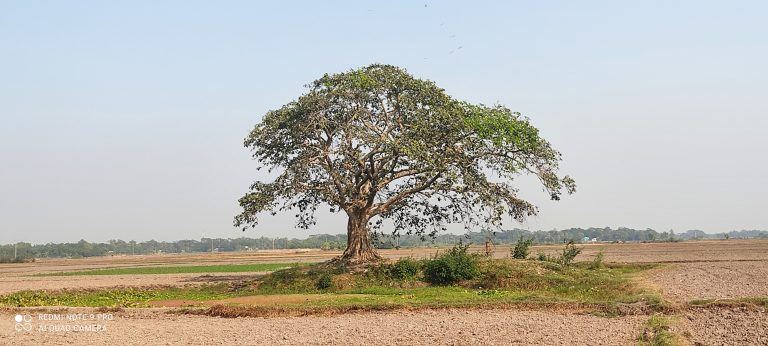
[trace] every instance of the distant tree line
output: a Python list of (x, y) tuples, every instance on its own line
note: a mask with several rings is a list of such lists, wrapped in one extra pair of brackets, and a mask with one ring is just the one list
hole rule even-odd
[(376, 245), (381, 248), (398, 247), (415, 247), (435, 244), (440, 245), (451, 245), (460, 242), (478, 244), (484, 244), (487, 238), (495, 244), (508, 244), (515, 243), (521, 236), (526, 239), (533, 238), (536, 244), (547, 244), (562, 243), (572, 240), (580, 242), (586, 239), (604, 242), (656, 242), (713, 239), (744, 239), (761, 238), (768, 239), (768, 231), (760, 230), (746, 230), (712, 234), (706, 233), (700, 230), (690, 230), (677, 234), (673, 230), (661, 232), (650, 229), (639, 230), (623, 227), (616, 228), (606, 227), (604, 228), (571, 228), (562, 230), (538, 231), (531, 231), (520, 229), (516, 229), (493, 232), (470, 232), (464, 235), (448, 234), (442, 234), (432, 240), (410, 235), (403, 235), (396, 237), (381, 234), (376, 237)]
[[(37, 244), (23, 243), (0, 245), (0, 262), (10, 262), (35, 258), (74, 258), (113, 255), (137, 255), (167, 253), (181, 253), (255, 251), (271, 249), (309, 249), (342, 250), (346, 247), (347, 236), (343, 234), (334, 235), (321, 234), (310, 236), (304, 239), (288, 238), (271, 238), (267, 237), (226, 239), (222, 238), (203, 238), (199, 240), (183, 240), (168, 242), (160, 242), (152, 240), (143, 242), (116, 240), (111, 240), (105, 243), (92, 243), (84, 240), (74, 243), (59, 243)], [(570, 240), (581, 241), (586, 238), (604, 242), (631, 241), (677, 241), (684, 240), (768, 238), (768, 231), (760, 230), (749, 230), (733, 231), (725, 233), (709, 234), (699, 230), (690, 230), (677, 234), (673, 231), (658, 232), (651, 229), (639, 230), (621, 227), (616, 229), (606, 228), (571, 228), (562, 230), (532, 231), (516, 229), (493, 232), (470, 232), (464, 235), (445, 233), (433, 238), (410, 235), (402, 235), (398, 237), (386, 234), (377, 234), (374, 238), (374, 245), (378, 248), (413, 247), (452, 245), (460, 243), (484, 244), (487, 238), (495, 244), (508, 244), (516, 242), (519, 237), (533, 238), (536, 244), (562, 243)]]

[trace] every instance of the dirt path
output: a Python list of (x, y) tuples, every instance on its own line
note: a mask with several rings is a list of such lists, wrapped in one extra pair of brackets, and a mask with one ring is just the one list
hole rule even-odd
[(0, 344), (17, 345), (40, 345), (100, 344), (107, 345), (203, 345), (215, 343), (225, 345), (329, 345), (513, 345), (628, 345), (633, 343), (645, 318), (641, 316), (610, 318), (554, 312), (498, 310), (449, 310), (409, 312), (363, 313), (330, 316), (226, 319), (196, 316), (178, 316), (150, 310), (134, 310), (126, 313), (115, 314), (112, 321), (102, 322), (107, 331), (95, 332), (34, 332), (41, 323), (35, 322), (33, 332), (14, 332), (14, 315), (8, 312), (0, 313)]

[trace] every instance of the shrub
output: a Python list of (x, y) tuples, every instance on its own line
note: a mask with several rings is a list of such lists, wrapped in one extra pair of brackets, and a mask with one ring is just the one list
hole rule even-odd
[(0, 257), (0, 263), (18, 263), (35, 262), (35, 258), (8, 257)]
[(602, 251), (599, 251), (596, 256), (591, 263), (589, 267), (589, 269), (599, 269), (603, 267), (603, 263), (604, 255)]
[(569, 240), (566, 244), (558, 260), (559, 264), (563, 267), (569, 267), (573, 262), (576, 256), (582, 252), (582, 248), (577, 248), (574, 244), (574, 240)]
[(410, 258), (401, 258), (391, 265), (389, 270), (390, 276), (395, 279), (401, 280), (405, 280), (415, 278), (419, 272), (420, 266), (419, 262)]
[(529, 253), (529, 247), (533, 244), (534, 240), (533, 238), (525, 239), (521, 235), (518, 240), (511, 252), (512, 257), (516, 259), (524, 259), (528, 257)]
[(319, 278), (317, 282), (316, 287), (321, 290), (325, 290), (331, 288), (332, 286), (332, 278), (331, 274), (327, 273), (323, 273)]
[(478, 264), (478, 259), (476, 254), (469, 254), (468, 249), (469, 245), (457, 245), (446, 253), (426, 263), (425, 270), (424, 269), (425, 280), (430, 283), (440, 285), (447, 285), (457, 283), (458, 281), (471, 279), (478, 275), (479, 271)]

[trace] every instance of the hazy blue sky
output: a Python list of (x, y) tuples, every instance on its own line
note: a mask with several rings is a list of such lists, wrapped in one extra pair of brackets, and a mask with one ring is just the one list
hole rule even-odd
[(230, 225), (238, 209), (236, 200), (261, 176), (241, 141), (263, 114), (301, 95), (305, 84), (328, 72), (338, 72), (376, 62), (400, 65), (416, 76), (431, 79), (458, 99), (491, 104), (499, 102), (528, 115), (564, 156), (563, 171), (577, 178), (579, 192), (555, 204), (530, 180), (521, 180), (522, 195), (541, 205), (540, 215), (517, 227), (536, 229), (601, 226), (708, 231), (768, 228), (768, 153), (768, 1), (666, 1), (392, 2), (275, 1), (261, 4), (250, 1), (4, 1), (0, 1), (0, 243), (123, 239), (134, 240), (274, 235), (302, 236), (319, 232), (343, 233), (346, 223), (340, 215), (323, 215), (315, 231), (295, 231), (289, 215), (267, 218), (259, 228), (244, 234)]

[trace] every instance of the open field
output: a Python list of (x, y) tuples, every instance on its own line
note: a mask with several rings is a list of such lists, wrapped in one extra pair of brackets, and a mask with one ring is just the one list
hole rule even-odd
[(81, 276), (104, 275), (148, 275), (169, 274), (192, 273), (231, 273), (273, 271), (293, 267), (297, 265), (292, 263), (256, 263), (254, 264), (244, 264), (240, 265), (236, 264), (216, 265), (190, 266), (171, 266), (124, 268), (96, 269), (91, 270), (62, 272), (37, 274), (34, 276)]
[[(414, 312), (400, 311), (377, 313), (358, 313), (330, 316), (251, 318), (230, 319), (169, 315), (153, 309), (115, 314), (113, 321), (105, 322), (108, 331), (95, 333), (26, 333), (22, 335), (0, 332), (0, 344), (51, 345), (89, 344), (112, 345), (136, 345), (159, 344), (190, 345), (216, 344), (229, 345), (406, 345), (539, 345), (554, 344), (598, 345), (631, 345), (644, 317), (632, 316), (611, 319), (565, 312), (494, 310), (431, 310)], [(0, 312), (0, 331), (13, 329), (11, 314)]]
[[(518, 303), (528, 300), (531, 304), (507, 304), (504, 309), (461, 308), (444, 306), (436, 310), (422, 310), (410, 301), (430, 298), (428, 288), (397, 292), (387, 303), (406, 301), (402, 309), (373, 312), (357, 312), (331, 315), (224, 318), (183, 314), (168, 314), (169, 309), (206, 302), (266, 307), (271, 305), (300, 304), (318, 306), (347, 301), (358, 304), (382, 302), (381, 292), (346, 292), (347, 296), (314, 294), (307, 295), (251, 296), (244, 292), (214, 292), (198, 296), (205, 285), (244, 282), (261, 276), (266, 272), (215, 272), (223, 266), (240, 265), (239, 269), (258, 268), (262, 264), (319, 262), (333, 257), (337, 253), (316, 251), (264, 251), (266, 252), (138, 256), (45, 260), (33, 263), (0, 265), (0, 295), (26, 290), (97, 289), (117, 290), (131, 288), (163, 289), (148, 306), (163, 306), (159, 308), (128, 309), (114, 313), (115, 319), (107, 322), (108, 331), (98, 332), (15, 332), (13, 317), (18, 313), (33, 315), (58, 308), (10, 308), (0, 313), (0, 344), (77, 343), (115, 343), (119, 344), (164, 343), (204, 344), (208, 339), (200, 334), (201, 329), (225, 343), (234, 342), (249, 344), (326, 344), (330, 343), (431, 344), (635, 344), (650, 316), (648, 311), (624, 311), (617, 317), (601, 317), (588, 314), (576, 304), (538, 305), (542, 297), (507, 295), (498, 300), (510, 299)], [(731, 240), (671, 243), (586, 244), (578, 261), (589, 261), (600, 251), (608, 263), (662, 263), (631, 278), (639, 285), (662, 295), (665, 300), (672, 330), (684, 343), (717, 344), (768, 344), (768, 326), (765, 299), (768, 295), (768, 240)], [(428, 258), (445, 249), (424, 248), (381, 251), (388, 258), (408, 257)], [(99, 306), (99, 296), (79, 296), (81, 300), (62, 305)], [(531, 249), (533, 255), (539, 252), (554, 254), (562, 246), (538, 246)], [(85, 270), (107, 270), (106, 275), (81, 275), (61, 274)], [(571, 288), (556, 297), (570, 297), (582, 301), (590, 296), (575, 295)], [(494, 257), (507, 257), (510, 249), (498, 246)], [(475, 291), (462, 292), (458, 288), (455, 297), (476, 297)], [(67, 312), (97, 310), (68, 307)], [(692, 301), (706, 299), (705, 305), (691, 305)], [(155, 340), (145, 340), (151, 327)], [(170, 274), (138, 274), (165, 270)], [(192, 268), (189, 273), (178, 273), (179, 268)], [(109, 292), (110, 298), (123, 297)], [(36, 276), (50, 273), (57, 276)]]

